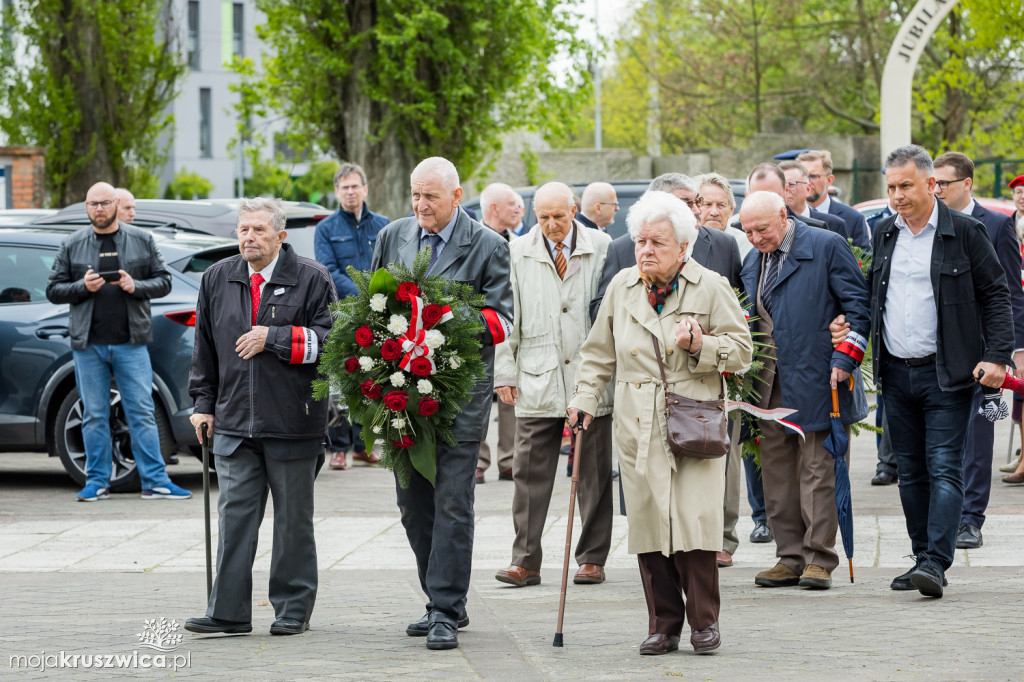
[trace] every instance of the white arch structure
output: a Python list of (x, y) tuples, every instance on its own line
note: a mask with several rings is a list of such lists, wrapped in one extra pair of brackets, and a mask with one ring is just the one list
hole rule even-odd
[(899, 30), (888, 55), (883, 72), (880, 97), (880, 146), (882, 165), (887, 154), (897, 147), (911, 143), (911, 108), (913, 79), (919, 59), (930, 38), (951, 9), (957, 4), (959, 0), (919, 0), (908, 15)]

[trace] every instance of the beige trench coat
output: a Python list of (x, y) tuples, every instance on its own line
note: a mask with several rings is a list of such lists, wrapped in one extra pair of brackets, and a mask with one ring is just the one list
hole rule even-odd
[[(743, 371), (749, 367), (753, 348), (750, 333), (734, 292), (726, 279), (689, 259), (680, 273), (680, 284), (668, 298), (660, 316), (652, 307), (636, 266), (622, 271), (609, 284), (599, 315), (583, 347), (572, 406), (593, 415), (606, 385), (614, 377), (614, 431), (629, 522), (628, 552), (633, 553), (660, 552), (667, 556), (679, 551), (702, 550), (718, 551), (722, 549), (725, 472), (726, 457), (710, 460), (674, 457), (667, 448), (664, 393), (651, 333), (658, 334), (670, 391), (703, 401), (718, 398), (722, 387), (721, 373)], [(697, 359), (675, 345), (675, 328), (690, 314), (708, 331)]]

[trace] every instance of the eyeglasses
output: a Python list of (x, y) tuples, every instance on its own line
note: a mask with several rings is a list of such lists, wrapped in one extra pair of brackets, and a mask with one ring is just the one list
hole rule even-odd
[(104, 209), (108, 208), (115, 203), (116, 200), (107, 200), (103, 201), (98, 201), (86, 202), (85, 204), (88, 209), (104, 208)]
[(598, 202), (599, 205), (609, 205), (614, 206), (617, 211), (620, 208), (620, 204), (617, 202)]
[(703, 205), (703, 198), (699, 196), (693, 199), (681, 199), (686, 203), (689, 208), (700, 207)]
[(790, 181), (788, 182), (787, 183), (787, 188), (793, 188), (797, 187), (801, 185), (805, 185), (810, 184), (806, 181)]
[(810, 174), (809, 173), (808, 178), (811, 182), (816, 182), (824, 178), (826, 176), (819, 174)]
[(936, 185), (939, 190), (946, 190), (951, 184), (964, 181), (968, 178), (964, 177), (959, 179), (946, 181), (942, 180), (937, 180)]

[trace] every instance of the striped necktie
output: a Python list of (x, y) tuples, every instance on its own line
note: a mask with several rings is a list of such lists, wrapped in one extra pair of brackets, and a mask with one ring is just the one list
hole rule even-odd
[(439, 246), (442, 242), (441, 236), (436, 234), (431, 234), (422, 238), (421, 246), (431, 246), (431, 252), (427, 272), (429, 273), (436, 262), (439, 255)]
[(555, 245), (556, 250), (555, 261), (556, 270), (560, 279), (564, 279), (567, 268), (567, 264), (563, 252), (565, 247), (564, 243), (559, 243)]
[(779, 271), (779, 260), (778, 251), (774, 251), (766, 255), (766, 261), (761, 293), (761, 300), (763, 308), (771, 315), (772, 313), (772, 307), (771, 303), (773, 291), (778, 281)]

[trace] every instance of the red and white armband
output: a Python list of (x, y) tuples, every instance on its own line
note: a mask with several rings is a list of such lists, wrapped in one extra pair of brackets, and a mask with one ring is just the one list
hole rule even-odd
[(296, 326), (292, 326), (291, 339), (291, 351), (290, 364), (309, 364), (317, 361), (319, 353), (319, 340), (313, 329)]

